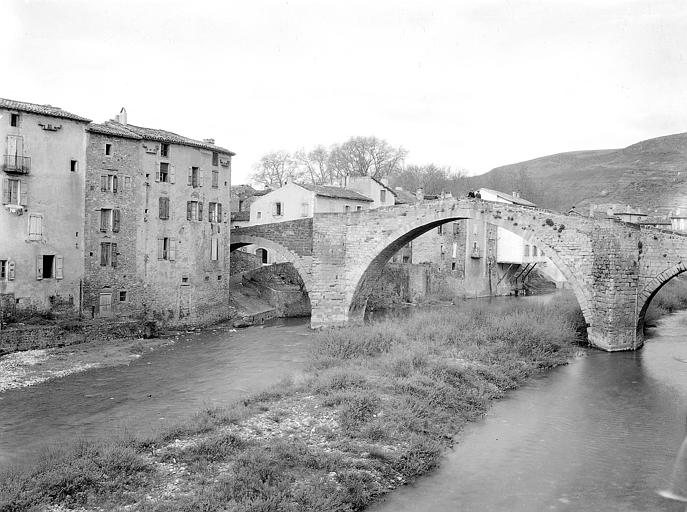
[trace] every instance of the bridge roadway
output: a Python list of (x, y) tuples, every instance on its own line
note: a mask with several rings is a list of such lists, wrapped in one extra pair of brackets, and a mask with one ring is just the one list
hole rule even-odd
[(683, 259), (687, 253), (687, 234), (610, 220), (603, 220), (469, 198), (452, 198), (341, 214), (317, 214), (311, 218), (234, 229), (231, 234), (231, 250), (250, 244), (256, 244), (274, 252), (280, 260), (292, 262), (304, 281), (312, 307), (311, 327), (322, 327), (362, 321), (367, 297), (388, 260), (409, 241), (442, 224), (463, 219), (483, 220), (513, 232), (541, 248), (569, 281), (587, 322), (589, 341), (596, 347), (610, 351), (638, 349), (643, 343), (644, 316), (651, 299), (666, 282), (687, 269)]

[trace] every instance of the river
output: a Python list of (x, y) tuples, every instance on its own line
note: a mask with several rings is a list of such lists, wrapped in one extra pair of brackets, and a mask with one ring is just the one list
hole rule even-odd
[(388, 499), (370, 510), (376, 512), (431, 511), (471, 512), (602, 511), (635, 512), (684, 510), (684, 506), (658, 497), (655, 491), (667, 485), (676, 453), (685, 434), (687, 411), (687, 365), (674, 357), (687, 359), (687, 311), (661, 318), (642, 351), (611, 354), (590, 349), (586, 356), (530, 382), (494, 404), (484, 420), (469, 425), (455, 447), (447, 455), (437, 471), (391, 494)]
[[(447, 453), (439, 470), (391, 494), (387, 500), (372, 508), (376, 511), (614, 511), (678, 511), (683, 507), (657, 497), (655, 490), (665, 487), (676, 452), (685, 433), (687, 410), (687, 366), (675, 357), (687, 359), (687, 311), (663, 318), (642, 351), (610, 354), (590, 349), (585, 356), (534, 380), (495, 403), (484, 420), (468, 425), (455, 448)], [(206, 406), (225, 403), (279, 381), (282, 377), (302, 369), (313, 339), (305, 318), (231, 332), (224, 330), (189, 333), (174, 344), (146, 354), (129, 365), (88, 371), (30, 387), (0, 393), (0, 466), (36, 454), (44, 443), (57, 443), (81, 437), (103, 436), (125, 425), (137, 432), (153, 431), (168, 419), (175, 420)]]
[(152, 432), (168, 421), (174, 421), (189, 415), (204, 407), (226, 404), (254, 391), (263, 389), (302, 369), (313, 338), (306, 319), (276, 320), (265, 326), (237, 330), (217, 329), (185, 334), (175, 343), (148, 353), (128, 365), (89, 370), (33, 386), (0, 393), (0, 467), (38, 453), (43, 445), (77, 439), (102, 436), (125, 427), (135, 432)]

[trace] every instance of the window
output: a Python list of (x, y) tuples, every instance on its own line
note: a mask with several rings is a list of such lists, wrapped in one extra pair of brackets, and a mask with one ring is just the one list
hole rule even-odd
[(159, 200), (159, 218), (163, 220), (165, 220), (169, 219), (169, 198), (167, 197), (160, 197)]
[(202, 220), (203, 214), (203, 203), (196, 201), (187, 201), (187, 220)]
[(307, 217), (309, 216), (310, 206), (308, 202), (303, 202), (301, 206), (302, 209), (301, 214), (302, 217)]
[(11, 113), (10, 118), (10, 126), (14, 127), (18, 127), (19, 125), (19, 117), (20, 117), (18, 113)]
[(188, 180), (188, 184), (194, 188), (202, 187), (202, 179), (201, 172), (199, 167), (191, 167), (189, 170)]
[(240, 212), (244, 211), (245, 201), (243, 200), (239, 200), (238, 205), (238, 211)]
[(209, 222), (222, 222), (222, 204), (218, 203), (210, 202), (209, 205)]
[(29, 217), (29, 232), (28, 232), (30, 240), (39, 240), (42, 238), (43, 218), (42, 214), (30, 214)]
[(77, 172), (78, 170), (78, 161), (76, 160), (70, 160), (70, 171), (73, 172)]
[(530, 246), (526, 244), (524, 247), (523, 254), (524, 257), (529, 257), (530, 253)]
[(63, 257), (59, 255), (38, 255), (36, 258), (36, 279), (38, 280), (55, 278), (56, 279), (63, 279)]
[(109, 242), (101, 242), (101, 257), (100, 266), (108, 266), (117, 267), (117, 244)]
[(455, 235), (459, 234), (460, 228), (460, 224), (458, 223), (453, 223), (453, 234)]
[(451, 270), (456, 270), (456, 262), (452, 262), (451, 266)]
[(166, 260), (175, 261), (175, 253), (176, 249), (175, 244), (175, 239), (167, 237), (159, 237), (158, 240), (158, 260)]
[(108, 143), (106, 143), (105, 146), (105, 155), (110, 156), (112, 153), (112, 144)]
[(257, 214), (257, 219), (261, 219), (262, 212), (260, 211), (258, 211)]
[(380, 202), (384, 203), (386, 200), (386, 191), (385, 189), (381, 189), (380, 192)]
[(217, 152), (213, 152), (212, 155), (212, 165), (214, 166), (218, 166), (219, 164), (219, 156)]
[(165, 157), (169, 157), (169, 144), (167, 143), (161, 143), (160, 148), (160, 156)]
[(125, 176), (124, 179), (124, 184), (126, 189), (131, 189), (131, 177), (129, 176)]
[(276, 202), (274, 203), (273, 204), (273, 216), (282, 216), (283, 214), (283, 204), (280, 202)]
[(344, 212), (346, 213), (350, 213), (350, 207), (349, 205), (345, 205), (344, 208)]
[(163, 162), (162, 161), (159, 165), (158, 181), (161, 182), (169, 182), (169, 163)]
[(362, 206), (356, 206), (356, 211), (362, 211)]
[(219, 184), (219, 170), (212, 169), (212, 188), (218, 188)]
[(101, 175), (101, 191), (106, 192), (111, 192), (116, 193), (118, 185), (118, 179), (116, 175), (112, 174), (105, 175)]
[(20, 179), (6, 178), (5, 177), (3, 187), (3, 203), (13, 205), (25, 204), (25, 201), (22, 201), (22, 194), (24, 191)]
[(119, 232), (120, 226), (120, 210), (116, 209), (101, 209), (100, 220), (100, 232), (106, 232), (111, 230), (113, 232)]
[(538, 252), (538, 250), (536, 246), (532, 246), (532, 256), (536, 257)]
[(443, 225), (439, 225), (437, 229), (437, 233), (440, 235), (444, 234), (443, 233)]
[(122, 302), (126, 302), (127, 300), (127, 291), (120, 291), (119, 294), (119, 301)]
[(455, 241), (452, 246), (452, 257), (455, 258), (457, 257), (458, 244)]
[(209, 258), (213, 261), (216, 261), (220, 258), (218, 258), (219, 248), (218, 239), (216, 238), (212, 238), (211, 241), (211, 258)]
[(0, 280), (7, 280), (8, 270), (7, 260), (0, 260)]

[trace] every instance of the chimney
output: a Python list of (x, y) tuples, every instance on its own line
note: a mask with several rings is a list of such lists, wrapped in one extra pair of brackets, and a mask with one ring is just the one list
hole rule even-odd
[(203, 139), (203, 142), (207, 144), (211, 144), (214, 145), (215, 143), (215, 139), (213, 138), (205, 138), (207, 139)]
[(424, 199), (424, 189), (422, 188), (418, 188), (416, 192), (416, 199), (419, 201), (423, 201)]
[(115, 118), (116, 122), (121, 123), (119, 124), (127, 125), (127, 112), (126, 110), (123, 106), (119, 113)]

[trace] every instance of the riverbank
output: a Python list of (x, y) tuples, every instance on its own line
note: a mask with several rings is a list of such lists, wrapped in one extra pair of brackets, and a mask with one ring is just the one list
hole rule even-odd
[(0, 510), (21, 510), (36, 506), (52, 505), (54, 510), (77, 508), (113, 510), (125, 506), (132, 510), (356, 510), (437, 465), (442, 453), (466, 422), (484, 415), (490, 402), (538, 371), (567, 362), (577, 351), (581, 315), (573, 299), (542, 305), (515, 302), (488, 311), (481, 305), (464, 304), (454, 311), (418, 312), (366, 326), (320, 332), (306, 375), (226, 408), (205, 410), (185, 422), (148, 439), (125, 437), (52, 450), (29, 468), (9, 470), (0, 476)]
[(115, 340), (105, 343), (99, 342), (90, 342), (58, 348), (31, 350), (11, 353), (0, 357), (0, 392), (35, 385), (46, 381), (95, 368), (101, 368), (126, 364), (140, 357), (143, 353), (174, 342), (174, 338), (157, 338), (153, 339), (125, 339)]

